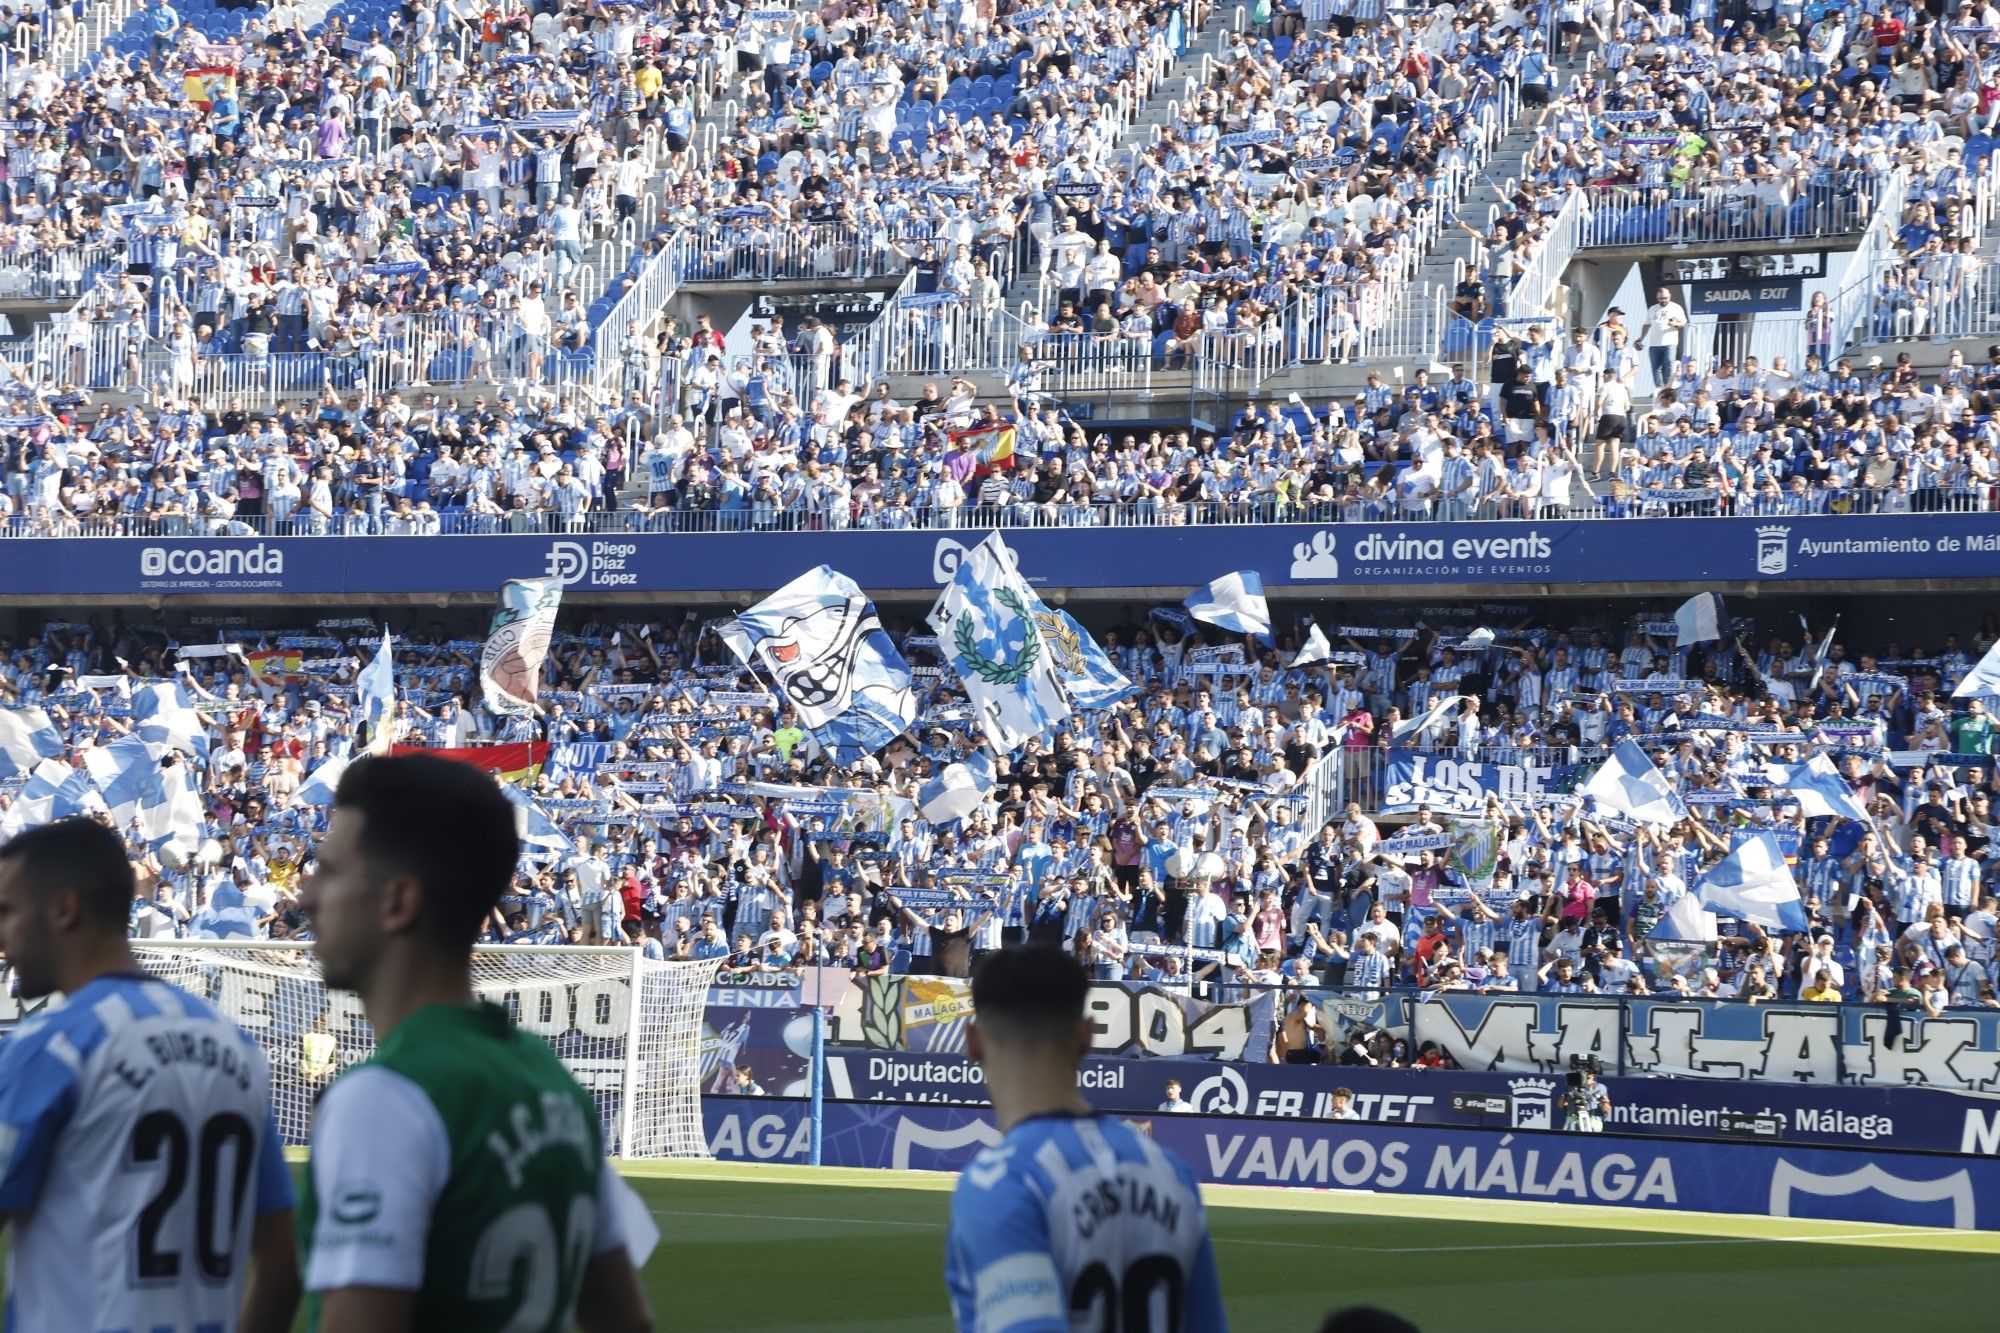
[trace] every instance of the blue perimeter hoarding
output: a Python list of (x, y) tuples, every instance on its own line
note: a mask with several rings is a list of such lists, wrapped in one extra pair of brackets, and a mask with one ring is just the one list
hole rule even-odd
[[(1353, 1110), (1365, 1121), (1457, 1128), (1546, 1129), (1561, 1123), (1553, 1104), (1562, 1080), (1552, 1075), (1374, 1069), (1365, 1067), (1251, 1064), (1169, 1059), (1089, 1058), (1079, 1071), (1079, 1090), (1100, 1111), (1150, 1117), (1164, 1101), (1167, 1081), (1179, 1081), (1183, 1098), (1200, 1114), (1322, 1119), (1329, 1114), (1332, 1090), (1344, 1086), (1354, 1094)], [(1691, 1078), (1604, 1078), (1612, 1104), (1611, 1131), (1637, 1136), (1767, 1142), (1985, 1156), (2000, 1156), (2000, 1099), (1930, 1088), (1809, 1086)], [(964, 1056), (829, 1048), (825, 1086), (828, 1097), (874, 1102), (985, 1105), (984, 1082), (977, 1065)], [(803, 1068), (797, 1078), (762, 1080), (773, 1094), (804, 1095)]]
[[(1255, 570), (1270, 589), (1299, 588), (1324, 596), (1348, 588), (1516, 588), (1527, 585), (1881, 581), (2000, 577), (2000, 513), (1749, 518), (1010, 529), (1005, 534), (1031, 582), (1080, 590), (1184, 588), (1201, 585), (1228, 571)], [(890, 532), (362, 537), (10, 539), (0, 544), (8, 575), (0, 594), (13, 601), (79, 597), (393, 597), (489, 594), (506, 578), (556, 576), (577, 596), (725, 594), (770, 589), (827, 562), (869, 590), (925, 590), (944, 584), (976, 532), (919, 530)]]
[[(1157, 1141), (1184, 1157), (1205, 1183), (1345, 1189), (1386, 1193), (1579, 1203), (1895, 1225), (2000, 1230), (2000, 1160), (1780, 1145), (1685, 1141), (1527, 1131), (1494, 1131), (1156, 1114), (1139, 1121)], [(830, 1102), (823, 1113), (822, 1163), (830, 1167), (957, 1171), (1001, 1136), (988, 1111), (948, 1106)], [(720, 1160), (804, 1164), (810, 1153), (809, 1104), (801, 1100), (708, 1097), (702, 1105), (711, 1149)]]

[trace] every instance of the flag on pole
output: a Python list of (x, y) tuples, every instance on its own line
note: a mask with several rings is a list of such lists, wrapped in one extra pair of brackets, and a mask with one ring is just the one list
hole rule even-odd
[(1490, 628), (1481, 627), (1473, 629), (1458, 646), (1460, 651), (1481, 652), (1491, 648), (1496, 641), (1496, 635)]
[(1721, 637), (1725, 620), (1721, 596), (1712, 592), (1703, 592), (1687, 600), (1675, 613), (1676, 635), (1676, 647), (1717, 640)]
[(127, 735), (109, 744), (84, 751), (83, 760), (86, 769), (111, 813), (118, 830), (124, 831), (137, 816), (140, 808), (156, 796), (160, 759), (138, 735)]
[(1094, 710), (1107, 708), (1137, 692), (1137, 688), (1119, 669), (1079, 622), (1065, 610), (1050, 610), (1029, 588), (1029, 593), (1037, 608), (1035, 615), (1055, 654), (1064, 690), (1077, 710)]
[(721, 638), (739, 660), (770, 680), (822, 748), (844, 762), (879, 750), (908, 729), (918, 713), (911, 670), (882, 627), (875, 607), (852, 579), (824, 564), (798, 577), (717, 629)]
[(530, 715), (540, 710), (537, 700), (540, 677), (565, 585), (557, 578), (508, 580), (500, 588), (499, 605), (481, 655), (481, 682), (487, 709), (499, 715)]
[(1636, 743), (1628, 738), (1621, 741), (1597, 772), (1580, 790), (1579, 794), (1594, 798), (1601, 806), (1639, 821), (1652, 824), (1671, 824), (1687, 817), (1687, 806), (1666, 777)]
[(559, 858), (574, 852), (574, 842), (530, 796), (525, 789), (511, 784), (503, 784), (503, 792), (515, 809), (516, 831), (524, 852), (541, 860), (551, 853)]
[(1292, 670), (1329, 661), (1332, 651), (1330, 643), (1321, 627), (1316, 622), (1309, 625), (1308, 633), (1300, 649), (1290, 664)]
[(1055, 649), (1037, 618), (1037, 610), (1046, 610), (1021, 576), (998, 532), (967, 552), (927, 618), (939, 638), (939, 648), (961, 680), (995, 754), (1011, 753), (1031, 738), (1045, 736), (1073, 710)]
[(2000, 697), (2000, 640), (1996, 642), (1959, 683), (1952, 693), (1954, 698), (1981, 698)]
[(1807, 817), (1825, 816), (1852, 820), (1865, 824), (1872, 823), (1871, 817), (1851, 787), (1824, 754), (1814, 754), (1806, 762), (1786, 768), (1783, 785), (1799, 800), (1801, 811)]
[(365, 753), (372, 755), (386, 754), (393, 740), (396, 693), (393, 668), (393, 645), (391, 636), (385, 628), (381, 645), (372, 661), (361, 672), (356, 683), (361, 719), (368, 727), (368, 742)]
[(1760, 830), (1700, 877), (1695, 891), (1701, 905), (1715, 912), (1786, 932), (1804, 931), (1809, 924), (1795, 879), (1785, 863), (1784, 852), (1774, 836)]
[(1261, 577), (1256, 571), (1240, 571), (1222, 576), (1186, 599), (1182, 605), (1194, 618), (1234, 632), (1253, 634), (1269, 642), (1271, 638), (1271, 622)]
[(1713, 912), (1706, 910), (1693, 894), (1681, 894), (1659, 919), (1648, 934), (1648, 939), (1700, 942), (1716, 941), (1719, 935), (1717, 915)]

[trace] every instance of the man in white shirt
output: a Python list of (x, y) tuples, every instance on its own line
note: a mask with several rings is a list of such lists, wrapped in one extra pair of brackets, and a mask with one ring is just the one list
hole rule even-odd
[(1682, 330), (1687, 326), (1688, 319), (1685, 309), (1675, 300), (1669, 288), (1661, 287), (1656, 293), (1654, 303), (1648, 307), (1639, 335), (1639, 340), (1647, 349), (1649, 364), (1656, 392), (1672, 382), (1672, 368), (1678, 355)]

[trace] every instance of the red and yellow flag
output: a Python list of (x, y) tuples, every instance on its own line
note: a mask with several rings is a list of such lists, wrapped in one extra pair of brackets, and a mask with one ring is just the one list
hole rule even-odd
[(237, 96), (237, 70), (231, 66), (206, 66), (187, 70), (184, 75), (183, 94), (185, 100), (205, 110), (211, 109), (214, 102), (225, 97), (234, 100)]
[(303, 655), (298, 650), (274, 649), (257, 651), (247, 654), (245, 660), (254, 685), (260, 688), (278, 688), (298, 680)]
[(971, 448), (985, 470), (1012, 469), (1017, 437), (1016, 427), (1011, 423), (1003, 423), (950, 432), (949, 437), (954, 444)]
[(392, 755), (425, 754), (469, 764), (499, 776), (502, 780), (519, 785), (531, 782), (538, 776), (547, 760), (549, 744), (537, 741), (462, 747), (434, 747), (396, 744), (391, 750)]

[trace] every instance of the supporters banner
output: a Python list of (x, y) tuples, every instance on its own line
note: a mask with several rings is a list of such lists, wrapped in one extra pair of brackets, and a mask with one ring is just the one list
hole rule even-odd
[(1387, 758), (1385, 795), (1380, 809), (1387, 813), (1409, 813), (1426, 804), (1438, 811), (1479, 812), (1489, 794), (1517, 804), (1528, 804), (1555, 790), (1560, 769), (1552, 765), (1529, 763), (1516, 765), (1459, 759), (1451, 755), (1392, 750)]
[(1708, 1001), (1656, 999), (1595, 1000), (1577, 996), (1446, 995), (1410, 1007), (1412, 1043), (1435, 1042), (1464, 1069), (1562, 1074), (1572, 1056), (1594, 1055), (1608, 1068), (1630, 1073), (1784, 1083), (1906, 1085), (2000, 1093), (2000, 1011), (1952, 1009), (1936, 1019), (1869, 1005), (1743, 1005)]
[(516, 784), (530, 783), (538, 775), (547, 759), (550, 747), (547, 742), (523, 742), (481, 746), (455, 747), (429, 747), (410, 745), (395, 745), (390, 754), (426, 754), (469, 764), (495, 774), (505, 781)]
[[(1156, 1141), (1183, 1157), (1203, 1183), (1353, 1189), (1385, 1193), (1557, 1202), (1970, 1230), (2000, 1230), (2000, 1160), (1744, 1142), (1679, 1142), (1609, 1133), (1585, 1135), (1522, 1129), (1503, 1131), (1346, 1123), (1334, 1136), (1322, 1122), (1157, 1114), (1138, 1121)], [(821, 1161), (825, 1166), (899, 1170), (959, 1170), (1001, 1137), (989, 1110), (965, 1107), (836, 1102), (824, 1106)], [(810, 1102), (799, 1099), (717, 1097), (702, 1101), (710, 1148), (717, 1160), (806, 1164), (811, 1152)]]
[[(1543, 586), (1685, 583), (1726, 594), (1754, 584), (1924, 581), (1987, 574), (2000, 550), (2000, 513), (1928, 513), (1907, 515), (1433, 523), (1273, 524), (1008, 529), (1006, 538), (1030, 584), (1053, 588), (1146, 589), (1202, 587), (1221, 569), (1255, 571), (1270, 592), (1287, 588), (1452, 589), (1467, 596), (1514, 596), (1523, 580)], [(556, 577), (575, 592), (632, 597), (664, 593), (764, 594), (830, 558), (865, 591), (918, 591), (946, 584), (964, 551), (986, 535), (979, 531), (888, 530), (843, 532), (616, 533), (604, 536), (464, 535), (436, 541), (402, 537), (205, 537), (86, 540), (21, 538), (9, 541), (7, 599), (36, 606), (67, 597), (227, 596), (232, 603), (303, 596), (487, 595), (499, 577)]]
[[(1563, 1080), (1546, 1075), (1493, 1073), (1091, 1056), (1078, 1069), (1078, 1088), (1094, 1107), (1110, 1113), (1151, 1115), (1163, 1107), (1168, 1081), (1179, 1083), (1182, 1100), (1193, 1114), (1326, 1119), (1337, 1087), (1352, 1093), (1350, 1108), (1363, 1121), (1497, 1129), (1544, 1129), (1562, 1124), (1554, 1104)], [(1612, 1102), (1611, 1131), (1640, 1136), (1742, 1140), (1990, 1155), (2000, 1151), (2000, 1101), (1971, 1094), (1916, 1087), (1825, 1087), (1714, 1080), (1606, 1076), (1602, 1081)], [(965, 1055), (902, 1053), (833, 1046), (828, 1052), (824, 1095), (842, 1100), (988, 1104), (984, 1075)], [(806, 1095), (807, 1059), (797, 1056), (793, 1084), (762, 1077), (765, 1069), (783, 1067), (784, 1052), (757, 1050), (755, 1062), (763, 1087), (773, 1095)]]
[(237, 71), (231, 66), (205, 66), (187, 70), (183, 79), (183, 96), (186, 101), (205, 110), (211, 109), (214, 103), (224, 100), (235, 100), (237, 96)]
[(501, 586), (499, 606), (481, 655), (481, 682), (487, 709), (500, 715), (528, 715), (540, 712), (537, 699), (541, 673), (563, 593), (563, 584), (558, 578), (509, 580)]

